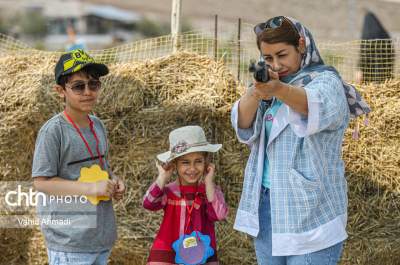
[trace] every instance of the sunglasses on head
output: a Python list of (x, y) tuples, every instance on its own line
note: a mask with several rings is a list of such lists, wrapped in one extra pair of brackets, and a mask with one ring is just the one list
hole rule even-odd
[(285, 21), (289, 22), (291, 26), (295, 29), (295, 28), (292, 22), (288, 19), (283, 16), (278, 16), (270, 19), (265, 22), (257, 24), (254, 28), (254, 32), (258, 35), (265, 30), (270, 29), (275, 29), (281, 27), (284, 21)]
[(101, 82), (98, 80), (91, 79), (86, 82), (84, 81), (76, 81), (70, 84), (69, 86), (72, 91), (76, 94), (78, 95), (82, 95), (84, 93), (86, 86), (90, 89), (89, 90), (93, 92), (97, 92), (101, 87)]

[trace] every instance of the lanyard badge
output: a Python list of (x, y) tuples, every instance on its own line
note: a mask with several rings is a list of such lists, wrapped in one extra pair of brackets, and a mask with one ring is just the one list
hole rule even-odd
[[(78, 179), (79, 182), (92, 183), (110, 179), (107, 171), (101, 169), (99, 165), (95, 164), (94, 166), (93, 164), (90, 168), (84, 167), (82, 167), (80, 171), (80, 176)], [(101, 200), (106, 201), (110, 200), (110, 196), (86, 196), (89, 202), (94, 205), (98, 205)]]
[(185, 234), (179, 237), (180, 238), (173, 243), (173, 248), (176, 254), (175, 258), (175, 262), (178, 264), (190, 265), (205, 264), (208, 258), (214, 255), (214, 251), (210, 244), (211, 242), (209, 235), (204, 235), (198, 231), (193, 231), (190, 235)]
[(211, 245), (211, 240), (208, 235), (204, 235), (198, 231), (194, 231), (190, 234), (187, 233), (191, 220), (191, 216), (195, 203), (201, 204), (201, 200), (197, 201), (198, 197), (196, 196), (190, 208), (186, 202), (186, 207), (188, 215), (188, 220), (187, 224), (185, 228), (185, 233), (179, 237), (179, 239), (172, 243), (172, 247), (176, 254), (175, 259), (175, 263), (180, 264), (186, 265), (190, 265), (205, 264), (208, 258), (214, 255), (214, 251)]

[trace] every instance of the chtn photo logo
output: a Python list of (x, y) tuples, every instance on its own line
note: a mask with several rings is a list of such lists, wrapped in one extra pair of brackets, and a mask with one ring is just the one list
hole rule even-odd
[(34, 191), (31, 186), (28, 191), (23, 191), (22, 186), (18, 185), (16, 190), (12, 190), (8, 191), (5, 195), (5, 201), (8, 206), (16, 207), (25, 206), (36, 206), (40, 197), (43, 206), (47, 206), (47, 202), (52, 203), (52, 202), (59, 203), (64, 203), (68, 204), (75, 203), (81, 203), (83, 204), (87, 202), (87, 197), (82, 195), (83, 196), (76, 195), (62, 196), (48, 195), (49, 199), (46, 200), (47, 195), (42, 192)]

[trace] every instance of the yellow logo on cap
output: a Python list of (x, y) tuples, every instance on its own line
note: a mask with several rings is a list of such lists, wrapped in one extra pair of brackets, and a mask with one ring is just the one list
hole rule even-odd
[(80, 49), (76, 49), (78, 50), (74, 50), (70, 53), (72, 58), (68, 60), (65, 61), (63, 65), (64, 67), (64, 71), (66, 71), (70, 69), (76, 65), (78, 62), (78, 65), (74, 68), (72, 72), (74, 72), (79, 71), (82, 67), (81, 65), (85, 63), (90, 63), (94, 62), (94, 59), (87, 54), (87, 53)]
[(91, 57), (86, 53), (82, 50), (80, 49), (78, 49), (71, 52), (72, 57), (75, 61), (86, 62), (94, 62), (94, 59)]

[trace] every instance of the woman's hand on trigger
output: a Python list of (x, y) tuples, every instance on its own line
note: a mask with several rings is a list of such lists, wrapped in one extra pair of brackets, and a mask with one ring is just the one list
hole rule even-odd
[(266, 100), (268, 100), (275, 96), (278, 92), (280, 88), (281, 83), (279, 79), (279, 73), (275, 72), (268, 68), (270, 80), (267, 82), (258, 82), (254, 79), (254, 84), (255, 88), (253, 94), (254, 92), (254, 95), (261, 99)]
[(170, 179), (173, 173), (174, 169), (174, 165), (171, 163), (166, 163), (162, 164), (158, 161), (156, 161), (156, 166), (158, 170), (158, 176), (156, 181), (161, 190)]

